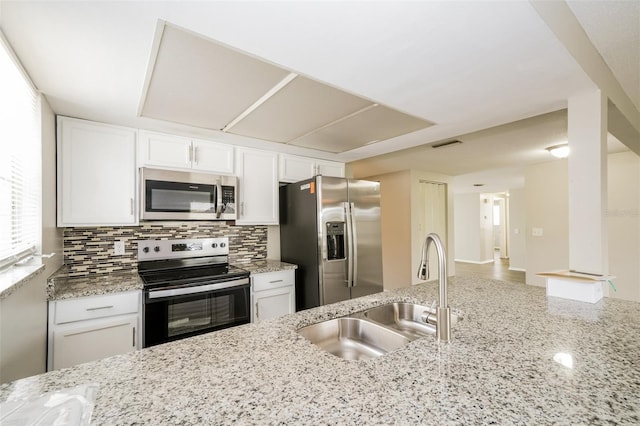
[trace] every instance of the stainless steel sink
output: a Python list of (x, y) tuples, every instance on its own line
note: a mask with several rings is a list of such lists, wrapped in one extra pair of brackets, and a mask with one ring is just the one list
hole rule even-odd
[(362, 317), (368, 320), (372, 321), (399, 332), (411, 340), (434, 335), (436, 331), (435, 311), (427, 306), (409, 303), (392, 303), (367, 310), (361, 313)]
[[(369, 309), (356, 315), (360, 317), (377, 323), (394, 330), (404, 335), (408, 338), (412, 340), (428, 336), (433, 336), (436, 332), (437, 322), (434, 308), (418, 304), (397, 302)], [(457, 315), (451, 314), (451, 325), (456, 324), (460, 319)]]
[(377, 357), (404, 346), (410, 342), (408, 338), (387, 328), (360, 318), (348, 317), (342, 317), (299, 328), (298, 333), (314, 344), (335, 355), (348, 360), (359, 360)]

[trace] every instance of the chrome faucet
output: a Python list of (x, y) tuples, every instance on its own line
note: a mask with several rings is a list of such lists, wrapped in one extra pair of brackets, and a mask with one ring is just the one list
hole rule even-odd
[(421, 260), (417, 275), (419, 279), (424, 280), (429, 279), (429, 251), (430, 243), (433, 242), (436, 248), (438, 259), (438, 279), (439, 283), (438, 292), (439, 292), (438, 305), (436, 308), (436, 339), (440, 342), (448, 342), (451, 338), (450, 328), (451, 318), (450, 310), (447, 299), (447, 286), (446, 255), (443, 244), (439, 236), (435, 233), (429, 233), (426, 238), (422, 247)]

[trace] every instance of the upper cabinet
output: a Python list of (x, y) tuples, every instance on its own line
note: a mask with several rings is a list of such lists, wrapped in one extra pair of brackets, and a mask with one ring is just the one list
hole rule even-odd
[(236, 222), (239, 225), (270, 225), (279, 223), (278, 180), (278, 159), (277, 154), (266, 151), (239, 147), (236, 151), (236, 172), (238, 176), (238, 214)]
[(62, 226), (132, 225), (137, 223), (135, 211), (136, 204), (136, 129), (108, 125), (64, 117), (58, 117), (57, 166), (57, 225)]
[(234, 174), (234, 146), (203, 140), (194, 139), (142, 130), (139, 135), (140, 139), (140, 165), (176, 169), (184, 169), (227, 174)]
[(344, 177), (345, 173), (344, 163), (315, 159), (311, 158), (286, 154), (280, 154), (279, 159), (279, 182), (295, 182), (309, 178), (315, 175), (320, 175), (336, 177)]

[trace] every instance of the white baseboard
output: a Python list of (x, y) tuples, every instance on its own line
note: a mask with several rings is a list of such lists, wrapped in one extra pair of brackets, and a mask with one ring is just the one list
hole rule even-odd
[(520, 268), (515, 268), (509, 267), (509, 270), (512, 271), (522, 272), (526, 272), (526, 269)]
[(493, 258), (492, 260), (479, 261), (475, 261), (459, 259), (455, 259), (455, 262), (467, 263), (476, 264), (485, 264), (492, 263), (494, 262)]

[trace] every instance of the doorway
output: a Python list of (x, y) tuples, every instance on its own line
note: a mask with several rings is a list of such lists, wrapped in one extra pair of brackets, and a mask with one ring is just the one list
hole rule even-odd
[(494, 259), (509, 259), (509, 235), (508, 230), (509, 212), (508, 193), (498, 193), (492, 194), (493, 198), (493, 245), (495, 254)]

